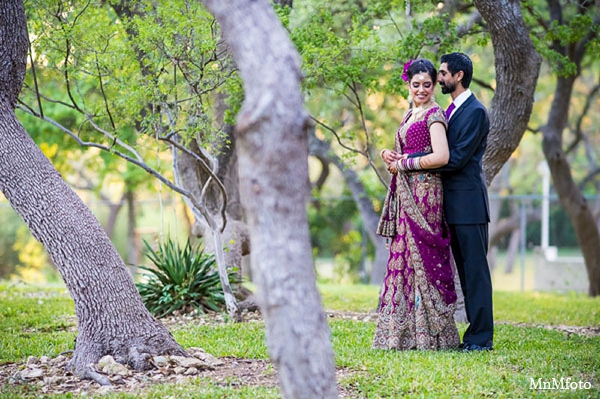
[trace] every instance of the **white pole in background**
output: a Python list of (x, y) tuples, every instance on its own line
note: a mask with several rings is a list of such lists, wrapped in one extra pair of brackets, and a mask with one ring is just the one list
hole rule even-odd
[(541, 227), (541, 246), (542, 252), (547, 259), (556, 258), (556, 248), (553, 247), (550, 251), (549, 240), (549, 213), (550, 191), (550, 173), (548, 165), (546, 161), (542, 161), (538, 166), (538, 171), (542, 177), (542, 197), (543, 195), (542, 204)]
[(546, 251), (549, 245), (549, 198), (550, 182), (549, 169), (546, 161), (542, 161), (538, 166), (538, 171), (542, 177), (542, 204), (541, 227), (541, 247), (544, 252)]

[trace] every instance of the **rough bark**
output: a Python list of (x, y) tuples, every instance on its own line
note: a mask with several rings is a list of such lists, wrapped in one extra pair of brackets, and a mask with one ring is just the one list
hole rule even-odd
[(376, 234), (377, 227), (379, 220), (379, 215), (373, 207), (373, 203), (366, 193), (365, 188), (355, 171), (347, 167), (341, 159), (333, 152), (329, 143), (316, 137), (312, 130), (309, 136), (309, 146), (310, 154), (322, 159), (326, 159), (333, 164), (340, 170), (356, 204), (368, 236), (375, 249), (375, 256), (371, 271), (370, 280), (371, 284), (378, 285), (382, 283), (385, 275), (386, 268), (389, 251), (386, 247), (384, 239)]
[(0, 10), (0, 106), (0, 189), (16, 212), (22, 217), (35, 238), (39, 240), (60, 272), (73, 299), (78, 320), (78, 334), (71, 365), (80, 376), (95, 379), (101, 383), (109, 383), (93, 372), (89, 366), (107, 353), (137, 369), (145, 368), (148, 355), (165, 354), (186, 355), (164, 326), (154, 319), (144, 306), (124, 263), (96, 218), (60, 175), (29, 136), (17, 119), (14, 110), (16, 100), (22, 85), (25, 72), (28, 41), (25, 14), (22, 0), (6, 0)]
[[(492, 39), (494, 50), (496, 77), (496, 91), (489, 108), (490, 122), (490, 130), (487, 149), (484, 159), (484, 168), (487, 181), (489, 185), (495, 176), (517, 147), (526, 129), (531, 115), (535, 91), (541, 63), (541, 58), (537, 52), (529, 36), (529, 31), (525, 25), (518, 0), (474, 0), (474, 4), (485, 20)], [(473, 74), (477, 75), (477, 64)]]
[(252, 243), (251, 257), (253, 276), (257, 285), (257, 298), (266, 323), (267, 343), (271, 359), (277, 368), (283, 396), (287, 398), (337, 398), (334, 363), (329, 330), (321, 304), (313, 269), (306, 208), (309, 193), (307, 129), (307, 115), (304, 108), (300, 85), (301, 76), (299, 57), (282, 25), (267, 0), (237, 0), (226, 2), (218, 0), (203, 0), (220, 24), (223, 34), (244, 81), (245, 100), (237, 119), (236, 134), (240, 184), (240, 194), (244, 201)]

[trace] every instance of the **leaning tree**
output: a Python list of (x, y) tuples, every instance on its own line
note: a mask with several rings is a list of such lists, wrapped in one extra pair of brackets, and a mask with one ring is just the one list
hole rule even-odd
[(69, 186), (29, 136), (15, 116), (15, 105), (22, 85), (27, 63), (28, 39), (25, 11), (22, 0), (6, 0), (0, 10), (0, 189), (16, 212), (22, 217), (35, 238), (41, 242), (61, 274), (74, 301), (78, 325), (78, 333), (70, 366), (81, 377), (94, 379), (103, 384), (109, 384), (108, 380), (95, 372), (90, 366), (105, 355), (110, 355), (136, 369), (147, 368), (149, 356), (160, 354), (187, 355), (165, 327), (152, 316), (144, 305), (123, 261), (98, 221), (88, 208)]
[(291, 398), (337, 398), (333, 352), (329, 336), (329, 328), (322, 309), (313, 269), (306, 208), (309, 192), (308, 165), (308, 116), (305, 110), (300, 85), (301, 79), (300, 58), (268, 0), (239, 0), (224, 2), (217, 0), (203, 0), (204, 4), (215, 16), (244, 81), (244, 103), (237, 117), (236, 134), (240, 184), (240, 195), (244, 200), (252, 244), (251, 260), (254, 280), (257, 285), (257, 297), (266, 325), (267, 344), (271, 358), (277, 368), (283, 396)]
[(573, 125), (574, 140), (566, 145), (564, 136), (569, 124), (569, 114), (576, 104), (573, 100), (573, 92), (578, 79), (582, 78), (582, 69), (598, 58), (600, 41), (600, 7), (587, 0), (580, 0), (567, 3), (548, 1), (549, 16), (547, 20), (543, 19), (541, 12), (529, 8), (533, 16), (540, 19), (542, 29), (536, 33), (544, 45), (540, 45), (546, 56), (553, 60), (556, 73), (556, 84), (552, 101), (546, 122), (540, 129), (543, 136), (542, 147), (552, 178), (553, 184), (562, 206), (568, 215), (574, 229), (584, 259), (589, 280), (589, 296), (600, 296), (600, 229), (594, 221), (594, 213), (592, 207), (583, 194), (582, 190), (576, 183), (569, 158), (569, 153), (581, 143), (585, 142), (582, 121), (589, 107), (589, 101), (594, 98), (594, 92), (599, 90), (600, 84), (596, 83), (594, 89), (590, 89), (586, 108), (581, 109), (581, 115)]
[[(307, 139), (307, 119), (300, 90), (300, 70), (297, 54), (268, 1), (242, 1), (225, 5), (209, 1), (205, 3), (218, 19), (245, 81), (245, 102), (237, 120), (236, 133), (240, 163), (241, 192), (246, 199), (251, 233), (255, 237), (253, 264), (261, 307), (266, 320), (269, 351), (278, 371), (284, 397), (337, 397), (333, 356), (328, 327), (315, 283), (305, 208), (308, 194)], [(122, 260), (95, 218), (29, 137), (16, 118), (14, 110), (25, 72), (28, 40), (24, 8), (21, 0), (12, 0), (0, 11), (0, 51), (3, 67), (0, 77), (0, 188), (16, 211), (25, 221), (35, 237), (42, 243), (57, 266), (74, 300), (79, 329), (71, 365), (79, 376), (97, 379), (99, 383), (109, 383), (89, 367), (102, 356), (108, 354), (138, 369), (146, 368), (148, 357), (157, 354), (185, 354), (166, 329), (150, 315), (142, 303)]]

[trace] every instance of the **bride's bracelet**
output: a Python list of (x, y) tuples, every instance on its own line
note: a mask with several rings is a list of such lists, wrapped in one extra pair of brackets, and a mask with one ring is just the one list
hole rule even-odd
[(383, 155), (386, 150), (387, 152), (387, 149), (382, 149), (380, 152), (380, 156), (383, 160)]
[(420, 162), (420, 157), (414, 157), (412, 158), (407, 158), (399, 160), (396, 162), (396, 166), (397, 170), (402, 171), (420, 170), (421, 169)]

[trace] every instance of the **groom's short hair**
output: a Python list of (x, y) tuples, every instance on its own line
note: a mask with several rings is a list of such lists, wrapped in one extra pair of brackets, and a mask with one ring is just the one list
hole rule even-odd
[(473, 70), (472, 61), (466, 54), (458, 52), (451, 53), (442, 55), (441, 59), (441, 63), (446, 63), (448, 69), (452, 75), (460, 71), (463, 71), (463, 77), (461, 81), (462, 85), (465, 89), (469, 88), (472, 78)]

